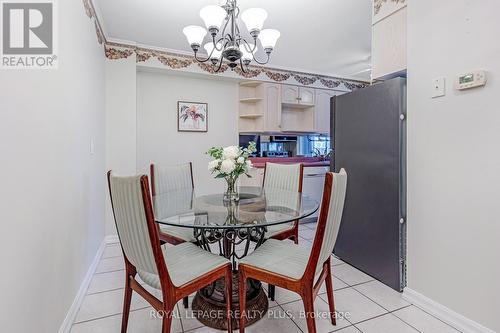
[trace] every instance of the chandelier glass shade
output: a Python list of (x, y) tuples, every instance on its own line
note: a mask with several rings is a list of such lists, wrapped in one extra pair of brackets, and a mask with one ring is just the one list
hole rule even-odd
[[(243, 72), (247, 72), (249, 64), (253, 61), (262, 65), (268, 63), (272, 52), (280, 36), (280, 31), (273, 29), (262, 29), (267, 18), (268, 14), (264, 9), (258, 8), (251, 8), (246, 10), (240, 14), (240, 10), (237, 4), (236, 0), (226, 0), (226, 4), (221, 6), (211, 5), (204, 7), (200, 10), (200, 16), (204, 22), (206, 29), (200, 26), (192, 25), (187, 26), (182, 30), (189, 44), (194, 52), (195, 59), (200, 62), (205, 62), (209, 61), (213, 64), (215, 72), (219, 72), (225, 59), (228, 63), (228, 66), (233, 69), (239, 65)], [(244, 23), (251, 37), (243, 38), (238, 23), (238, 17)], [(265, 59), (259, 60), (256, 56), (258, 39), (259, 40), (266, 55)], [(201, 59), (198, 53), (208, 33), (211, 40), (203, 46), (208, 55)]]

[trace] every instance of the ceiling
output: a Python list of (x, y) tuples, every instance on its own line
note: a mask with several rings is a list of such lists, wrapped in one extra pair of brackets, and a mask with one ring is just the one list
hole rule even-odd
[[(262, 7), (269, 13), (264, 27), (280, 29), (281, 34), (268, 66), (341, 77), (365, 79), (370, 79), (371, 33), (371, 23), (372, 1), (368, 0), (272, 0), (239, 0), (238, 4), (241, 10), (253, 7)], [(133, 42), (144, 45), (182, 51), (192, 51), (182, 32), (183, 27), (193, 24), (203, 26), (203, 22), (199, 16), (199, 10), (204, 6), (210, 4), (222, 4), (222, 0), (93, 0), (99, 13), (107, 39)]]

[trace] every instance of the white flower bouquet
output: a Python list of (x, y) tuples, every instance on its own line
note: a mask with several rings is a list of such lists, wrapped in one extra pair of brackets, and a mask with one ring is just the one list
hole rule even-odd
[(256, 151), (256, 142), (250, 142), (247, 148), (237, 147), (239, 146), (217, 147), (212, 147), (207, 152), (214, 160), (210, 161), (208, 165), (209, 171), (213, 174), (215, 174), (215, 178), (224, 178), (227, 183), (227, 188), (224, 194), (224, 200), (231, 201), (239, 201), (239, 195), (235, 186), (237, 179), (244, 174), (248, 177), (252, 176), (247, 172), (252, 168), (252, 164), (249, 159), (250, 155)]

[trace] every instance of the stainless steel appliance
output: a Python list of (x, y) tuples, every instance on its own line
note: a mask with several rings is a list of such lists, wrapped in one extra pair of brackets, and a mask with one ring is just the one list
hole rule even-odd
[(391, 80), (349, 93), (332, 98), (332, 107), (331, 128), (334, 156), (331, 162), (331, 169), (338, 171), (344, 167), (348, 174), (347, 191), (342, 223), (334, 252), (340, 258), (396, 290), (401, 291), (406, 284), (406, 79), (396, 78)]

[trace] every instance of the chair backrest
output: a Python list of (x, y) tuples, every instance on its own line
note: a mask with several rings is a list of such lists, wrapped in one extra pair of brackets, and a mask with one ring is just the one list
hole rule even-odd
[(151, 164), (150, 168), (152, 192), (153, 195), (166, 193), (167, 192), (176, 191), (184, 189), (194, 188), (192, 168), (192, 163), (183, 163), (185, 164), (166, 166), (160, 166), (153, 164)]
[(347, 172), (342, 168), (339, 173), (327, 173), (326, 176), (323, 195), (318, 222), (316, 229), (316, 233), (309, 261), (309, 265), (314, 265), (314, 271), (316, 275), (321, 271), (324, 263), (329, 258), (333, 251), (340, 228), (346, 193), (347, 181)]
[(286, 164), (266, 163), (265, 168), (263, 185), (264, 191), (268, 188), (278, 189), (293, 192), (302, 192), (303, 168), (303, 164)]
[(153, 216), (147, 181), (147, 176), (136, 176), (124, 177), (114, 176), (110, 171), (108, 174), (108, 182), (115, 222), (120, 242), (126, 259), (134, 266), (138, 269), (154, 274), (158, 274), (158, 268), (154, 253), (161, 253), (158, 231), (154, 221)]

